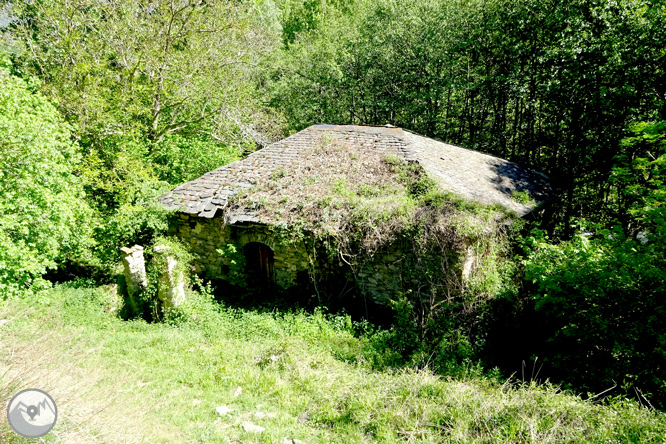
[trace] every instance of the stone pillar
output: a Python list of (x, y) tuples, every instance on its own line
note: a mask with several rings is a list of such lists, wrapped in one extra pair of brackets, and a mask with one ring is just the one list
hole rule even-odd
[(125, 283), (131, 306), (136, 314), (137, 309), (137, 299), (141, 291), (147, 287), (147, 282), (143, 252), (143, 247), (136, 245), (131, 248), (122, 247), (123, 259)]
[(473, 245), (468, 245), (465, 250), (462, 256), (462, 278), (464, 282), (468, 282), (473, 272), (476, 267), (478, 258), (475, 250)]
[(162, 302), (165, 308), (176, 307), (182, 303), (185, 299), (184, 284), (184, 276), (182, 271), (177, 268), (178, 262), (176, 258), (169, 254), (170, 247), (161, 245), (154, 248), (155, 253), (160, 256), (163, 261), (163, 267), (158, 278), (158, 297)]

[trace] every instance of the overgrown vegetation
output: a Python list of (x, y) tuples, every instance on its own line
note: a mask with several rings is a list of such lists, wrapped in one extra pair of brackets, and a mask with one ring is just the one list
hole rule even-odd
[(605, 387), (631, 393), (661, 409), (666, 408), (664, 379), (653, 370), (666, 366), (664, 329), (666, 320), (664, 294), (666, 287), (665, 261), (664, 164), (666, 160), (666, 139), (665, 124), (641, 125), (634, 126), (632, 136), (623, 140), (623, 154), (617, 158), (617, 164), (612, 173), (613, 180), (622, 190), (619, 204), (626, 208), (623, 219), (610, 228), (600, 224), (588, 223), (573, 240), (553, 245), (542, 231), (535, 230), (523, 239), (527, 254), (524, 260), (526, 287), (523, 295), (546, 322), (540, 332), (547, 340), (541, 349), (531, 351), (544, 357), (550, 375), (580, 389), (598, 392)]
[[(666, 432), (664, 416), (619, 397), (607, 405), (597, 404), (560, 391), (556, 386), (524, 383), (518, 378), (503, 382), (483, 376), (473, 367), (455, 379), (437, 376), (424, 369), (408, 369), (389, 372), (374, 368), (386, 350), (375, 346), (373, 334), (362, 334), (348, 318), (317, 313), (244, 311), (221, 306), (191, 294), (182, 312), (188, 316), (175, 324), (148, 324), (142, 321), (124, 322), (104, 309), (107, 299), (103, 289), (60, 287), (31, 298), (11, 301), (0, 317), (11, 321), (2, 328), (1, 363), (10, 373), (20, 371), (24, 382), (38, 374), (23, 364), (25, 358), (48, 368), (67, 368), (67, 377), (51, 378), (48, 388), (64, 414), (46, 443), (133, 442), (192, 442), (225, 443), (230, 441), (279, 442), (288, 437), (311, 443), (387, 442), (396, 443), (410, 440), (427, 443), (467, 442), (471, 443), (562, 442), (659, 442)], [(42, 353), (30, 348), (37, 329), (55, 332), (49, 336), (49, 359), (41, 359)], [(9, 432), (3, 415), (0, 433), (10, 444), (28, 442)], [(241, 425), (246, 421), (266, 428), (262, 434), (246, 432)], [(6, 372), (0, 381), (3, 390), (10, 384)], [(222, 405), (232, 410), (221, 416), (215, 410)], [(2, 393), (7, 395), (23, 385), (19, 383)], [(95, 416), (88, 415), (89, 409), (97, 409)]]
[[(646, 405), (666, 409), (664, 378), (664, 232), (666, 101), (666, 3), (631, 0), (468, 0), (453, 2), (434, 0), (264, 0), (233, 2), (178, 0), (167, 2), (86, 0), (0, 3), (0, 303), (13, 310), (44, 310), (44, 317), (12, 318), (14, 326), (63, 316), (82, 325), (61, 327), (74, 335), (83, 328), (91, 349), (108, 345), (94, 354), (111, 374), (131, 355), (145, 385), (161, 358), (176, 366), (193, 341), (202, 341), (200, 361), (187, 361), (186, 378), (167, 368), (158, 393), (175, 379), (192, 399), (216, 389), (235, 378), (261, 391), (274, 385), (291, 427), (296, 412), (317, 405), (316, 428), (290, 428), (310, 440), (327, 442), (369, 439), (436, 442), (658, 441), (663, 434), (662, 417), (624, 402), (629, 394)], [(421, 259), (416, 269), (395, 269), (397, 289), (392, 296), (395, 326), (365, 335), (320, 316), (243, 313), (210, 305), (211, 288), (195, 280), (203, 296), (180, 311), (160, 315), (152, 287), (145, 295), (144, 316), (164, 323), (123, 322), (98, 310), (101, 294), (90, 290), (43, 292), (53, 281), (85, 276), (107, 284), (114, 281), (120, 246), (150, 245), (166, 233), (170, 215), (154, 199), (174, 187), (290, 133), (318, 122), (394, 125), (543, 170), (562, 192), (560, 202), (538, 214), (518, 238), (503, 231), (502, 210), (473, 206), (438, 191), (416, 166), (370, 153), (355, 154), (328, 139), (306, 163), (282, 170), (236, 204), (256, 208), (265, 217), (285, 221), (277, 230), (287, 242), (314, 232), (313, 253), (361, 272), (392, 244)], [(560, 381), (584, 396), (609, 399), (610, 409), (554, 393), (549, 386), (524, 390), (482, 379), (439, 380), (426, 373), (393, 375), (383, 370), (412, 365), (454, 375), (477, 360), (507, 376), (532, 364), (536, 379)], [(162, 414), (165, 422), (183, 421), (186, 435), (204, 442), (214, 435), (250, 440), (225, 423), (199, 428), (200, 413)], [(479, 258), (472, 279), (463, 283), (450, 255), (464, 253)], [(242, 267), (240, 251), (227, 245), (218, 249)], [(305, 352), (288, 335), (309, 335)], [(250, 336), (271, 336), (262, 351)], [(287, 403), (306, 392), (309, 404)], [(171, 334), (179, 336), (176, 345), (166, 345)], [(529, 195), (515, 194), (514, 199), (526, 203)], [(83, 323), (76, 310), (91, 316)], [(249, 413), (251, 397), (241, 403)]]
[[(355, 281), (361, 276), (385, 272), (394, 283), (391, 304), (397, 313), (398, 326), (386, 340), (386, 346), (396, 352), (396, 359), (450, 371), (478, 353), (477, 322), (489, 301), (499, 292), (505, 278), (507, 238), (505, 230), (498, 229), (505, 221), (509, 227), (513, 219), (504, 209), (473, 204), (441, 191), (436, 184), (417, 163), (405, 161), (394, 154), (385, 155), (372, 148), (358, 149), (324, 134), (316, 149), (305, 154), (301, 161), (266, 179), (235, 200), (229, 211), (254, 211), (258, 217), (274, 226), (275, 235), (285, 241), (306, 241), (313, 267), (326, 271), (326, 264), (347, 270), (348, 280)], [(337, 286), (324, 296), (320, 287), (327, 276), (325, 271), (315, 277), (313, 268), (311, 276), (321, 304), (341, 291)]]
[(73, 149), (80, 159), (76, 173), (86, 192), (85, 201), (93, 210), (93, 245), (88, 255), (76, 257), (76, 264), (99, 268), (108, 275), (119, 258), (118, 246), (132, 242), (150, 243), (153, 236), (166, 234), (166, 213), (154, 200), (176, 185), (239, 158), (242, 152), (269, 143), (280, 136), (279, 116), (259, 104), (253, 85), (251, 67), (271, 45), (270, 17), (260, 18), (260, 9), (250, 4), (229, 4), (194, 1), (147, 4), (125, 1), (110, 2), (93, 0), (78, 4), (64, 2), (2, 3), (12, 20), (3, 32), (5, 47), (13, 62), (11, 69), (17, 76), (37, 76), (41, 81), (40, 90), (54, 102), (70, 128), (72, 136), (77, 142)]
[(78, 255), (89, 246), (90, 222), (90, 209), (83, 200), (82, 180), (75, 174), (80, 162), (76, 144), (71, 141), (71, 127), (66, 124), (55, 108), (39, 91), (40, 83), (34, 78), (23, 79), (10, 75), (7, 56), (0, 52), (0, 300), (19, 293), (42, 288), (49, 284), (41, 278), (47, 270), (55, 268), (57, 261), (67, 255)]
[(285, 33), (285, 43), (280, 62), (272, 71), (273, 105), (285, 111), (290, 127), (298, 130), (317, 122), (393, 125), (529, 165), (549, 175), (554, 185), (563, 190), (560, 206), (545, 223), (550, 232), (566, 238), (573, 234), (571, 219), (580, 216), (607, 224), (623, 215), (617, 196), (622, 192), (609, 178), (627, 128), (638, 121), (655, 122), (665, 119), (664, 60), (665, 5), (661, 2), (646, 3), (634, 0), (604, 0), (594, 3), (582, 0), (465, 0), (460, 2), (391, 0), (371, 1), (357, 0), (350, 2), (308, 1), (310, 14), (292, 17), (293, 6), (284, 10), (289, 23), (300, 20), (299, 34)]

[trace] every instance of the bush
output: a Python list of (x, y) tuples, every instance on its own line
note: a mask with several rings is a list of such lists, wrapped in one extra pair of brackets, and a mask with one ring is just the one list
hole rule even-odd
[(176, 134), (165, 137), (155, 148), (152, 157), (157, 167), (161, 179), (173, 184), (183, 183), (194, 179), (208, 172), (239, 159), (241, 154), (241, 149), (236, 146), (225, 145), (209, 138), (198, 135), (192, 135), (186, 136)]
[(527, 239), (533, 249), (526, 261), (526, 279), (533, 282), (536, 288), (533, 294), (535, 309), (549, 319), (548, 341), (546, 363), (552, 370), (552, 376), (564, 381), (572, 387), (582, 391), (600, 392), (611, 387), (619, 386), (623, 393), (641, 397), (643, 393), (657, 408), (666, 408), (666, 382), (660, 372), (666, 365), (666, 302), (663, 297), (666, 292), (666, 268), (664, 242), (644, 243), (625, 236), (624, 231), (618, 226), (612, 231), (603, 229), (595, 240), (581, 234), (571, 241), (553, 245), (548, 243), (539, 232)]
[(546, 318), (546, 328), (541, 328), (547, 339), (544, 350), (547, 354), (545, 361), (553, 377), (564, 381), (577, 390), (599, 392), (614, 387), (643, 401), (647, 398), (655, 407), (666, 408), (666, 381), (662, 374), (666, 364), (666, 312), (666, 220), (664, 206), (666, 191), (666, 123), (638, 123), (630, 128), (632, 135), (622, 141), (623, 153), (616, 157), (610, 183), (616, 187), (617, 194), (613, 200), (617, 219), (611, 228), (602, 225), (587, 227), (581, 220), (581, 233), (569, 241), (553, 244), (538, 230), (526, 238), (527, 256), (524, 262), (527, 282), (532, 286), (530, 294), (535, 311)]
[(94, 231), (97, 244), (93, 262), (108, 271), (112, 269), (121, 258), (120, 248), (136, 244), (143, 245), (150, 245), (156, 237), (163, 236), (167, 233), (171, 216), (173, 212), (166, 209), (157, 201), (157, 197), (169, 191), (169, 185), (163, 182), (137, 180), (137, 182), (129, 182), (124, 185), (132, 187), (131, 195), (114, 210), (111, 214), (100, 217), (99, 222)]
[(71, 139), (70, 128), (52, 105), (36, 91), (39, 85), (33, 78), (23, 79), (10, 75), (8, 70), (0, 65), (0, 292), (1, 298), (30, 289), (35, 290), (49, 285), (41, 277), (49, 269), (55, 268), (57, 261), (68, 255), (84, 255), (91, 242), (89, 227), (90, 210), (84, 202), (81, 182), (76, 174), (79, 161), (76, 146)]

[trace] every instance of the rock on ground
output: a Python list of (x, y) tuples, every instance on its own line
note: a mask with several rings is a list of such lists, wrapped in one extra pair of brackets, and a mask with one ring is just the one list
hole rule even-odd
[(243, 428), (246, 432), (261, 433), (266, 429), (248, 422), (243, 422), (242, 424)]

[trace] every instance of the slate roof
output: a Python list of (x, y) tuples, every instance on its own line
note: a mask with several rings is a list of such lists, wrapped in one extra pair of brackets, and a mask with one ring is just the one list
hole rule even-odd
[[(181, 185), (158, 199), (165, 207), (208, 218), (219, 215), (231, 197), (250, 188), (261, 179), (299, 160), (303, 153), (322, 143), (322, 138), (343, 141), (348, 144), (373, 148), (387, 154), (394, 154), (406, 160), (418, 162), (441, 187), (443, 191), (449, 191), (464, 198), (488, 205), (498, 204), (514, 212), (521, 217), (527, 214), (538, 204), (548, 200), (552, 193), (547, 177), (540, 173), (502, 159), (438, 141), (398, 128), (349, 125), (336, 125), (318, 124), (251, 154), (245, 158), (213, 170), (194, 180)], [(259, 221), (251, 214), (227, 215), (229, 223)], [(528, 191), (533, 202), (527, 204), (518, 202), (511, 197), (514, 191)]]

